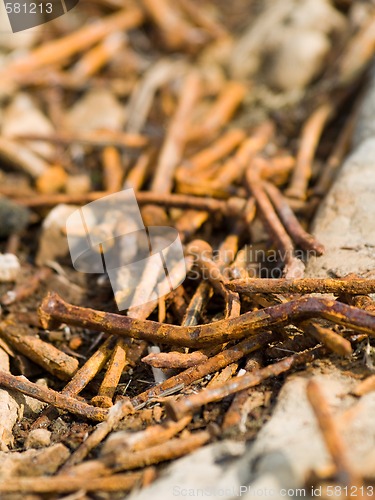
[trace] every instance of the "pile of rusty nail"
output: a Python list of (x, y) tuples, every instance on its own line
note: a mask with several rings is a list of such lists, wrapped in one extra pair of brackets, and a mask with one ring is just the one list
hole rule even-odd
[[(252, 435), (242, 417), (242, 410), (256, 385), (276, 397), (285, 376), (319, 359), (339, 357), (350, 363), (357, 348), (375, 336), (375, 280), (355, 275), (327, 278), (304, 278), (307, 258), (324, 254), (324, 247), (306, 229), (322, 197), (326, 194), (349, 147), (357, 110), (357, 95), (375, 48), (373, 23), (355, 16), (345, 2), (339, 2), (343, 17), (358, 19), (330, 54), (333, 69), (308, 85), (298, 100), (272, 113), (267, 110), (260, 114), (255, 99), (261, 99), (263, 84), (236, 77), (230, 71), (231, 55), (240, 50), (234, 27), (227, 27), (223, 7), (210, 5), (197, 11), (192, 0), (143, 0), (139, 3), (101, 0), (76, 12), (75, 27), (88, 15), (98, 19), (73, 31), (60, 20), (51, 24), (56, 40), (42, 34), (19, 54), (7, 53), (0, 74), (0, 96), (6, 108), (1, 124), (0, 155), (14, 170), (1, 172), (0, 194), (8, 210), (22, 210), (22, 226), (9, 224), (4, 245), (6, 253), (19, 255), (27, 280), (20, 275), (1, 284), (0, 348), (10, 357), (26, 359), (32, 368), (19, 364), (17, 375), (0, 369), (0, 388), (23, 394), (46, 404), (41, 414), (23, 424), (28, 431), (51, 427), (59, 415), (69, 423), (87, 421), (92, 426), (90, 434), (76, 446), (54, 476), (21, 477), (3, 481), (0, 471), (0, 494), (25, 492), (44, 495), (81, 491), (123, 492), (148, 485), (159, 475), (157, 465), (176, 459), (220, 438), (221, 430), (245, 440)], [(29, 240), (49, 210), (63, 205), (82, 206), (132, 187), (144, 221), (153, 226), (170, 226), (177, 230), (184, 249), (187, 276), (183, 284), (159, 298), (130, 306), (126, 312), (113, 313), (114, 298), (104, 285), (91, 291), (96, 276), (83, 283), (58, 251), (38, 267), (30, 264)], [(307, 394), (338, 472), (350, 476), (350, 484), (361, 483), (346, 463), (330, 411), (317, 385), (309, 384)], [(12, 127), (6, 120), (23, 113), (22, 102), (43, 126)], [(358, 397), (375, 389), (375, 376), (361, 381), (353, 392)], [(120, 111), (114, 126), (103, 104), (92, 110), (93, 97)], [(142, 290), (156, 287), (152, 275), (142, 275)], [(43, 371), (49, 386), (37, 383), (33, 365)], [(72, 122), (83, 117), (83, 129), (74, 129)], [(68, 299), (78, 288), (82, 293), (78, 301)], [(334, 118), (344, 123), (339, 131), (331, 125)], [(301, 130), (297, 146), (294, 134)], [(371, 1), (367, 8), (375, 15)]]

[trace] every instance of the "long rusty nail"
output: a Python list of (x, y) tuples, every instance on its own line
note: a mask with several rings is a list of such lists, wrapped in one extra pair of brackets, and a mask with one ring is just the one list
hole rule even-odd
[(167, 413), (173, 420), (178, 420), (189, 414), (193, 414), (203, 406), (208, 403), (221, 400), (230, 395), (257, 385), (263, 381), (271, 377), (275, 377), (289, 370), (294, 366), (313, 360), (316, 355), (321, 352), (317, 350), (314, 352), (311, 351), (307, 353), (297, 354), (284, 359), (274, 364), (245, 375), (241, 377), (237, 377), (226, 382), (208, 389), (204, 389), (198, 393), (175, 401), (170, 400), (165, 403)]
[(363, 310), (326, 298), (305, 297), (255, 311), (246, 313), (241, 316), (218, 321), (210, 324), (189, 327), (172, 325), (146, 320), (135, 319), (128, 317), (81, 307), (69, 304), (64, 301), (55, 293), (49, 293), (43, 301), (39, 310), (41, 321), (44, 327), (48, 328), (50, 324), (63, 323), (90, 328), (120, 336), (152, 341), (158, 343), (196, 348), (240, 339), (270, 326), (286, 324), (304, 318), (321, 317), (371, 335), (375, 337), (375, 316)]

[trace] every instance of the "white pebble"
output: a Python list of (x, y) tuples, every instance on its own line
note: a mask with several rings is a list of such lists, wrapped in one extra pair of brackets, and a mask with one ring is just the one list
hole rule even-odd
[(0, 254), (0, 282), (12, 282), (16, 280), (21, 269), (20, 263), (16, 255), (10, 253), (6, 254)]
[(51, 444), (51, 432), (46, 429), (36, 429), (31, 431), (30, 432), (25, 442), (26, 449), (34, 448), (35, 449), (47, 447)]

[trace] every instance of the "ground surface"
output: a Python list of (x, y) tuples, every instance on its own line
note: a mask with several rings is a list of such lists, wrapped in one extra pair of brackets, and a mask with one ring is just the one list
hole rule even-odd
[[(368, 327), (361, 327), (355, 311), (322, 319), (323, 304), (314, 317), (327, 334), (311, 334), (311, 328), (292, 312), (288, 322), (258, 328), (246, 323), (242, 337), (255, 339), (251, 349), (227, 337), (234, 320), (267, 307), (284, 305), (306, 294), (272, 289), (250, 295), (226, 285), (237, 278), (346, 278), (374, 279), (373, 126), (370, 111), (374, 106), (371, 64), (374, 41), (374, 8), (371, 2), (292, 0), (213, 2), (143, 0), (140, 5), (112, 0), (81, 3), (74, 11), (30, 33), (8, 34), (5, 19), (0, 41), (0, 181), (1, 261), (0, 386), (0, 498), (121, 498), (134, 489), (139, 498), (173, 498), (188, 490), (223, 488), (216, 497), (233, 498), (242, 486), (251, 499), (272, 488), (271, 498), (283, 497), (281, 491), (320, 488), (328, 499), (331, 486), (337, 486), (335, 496), (368, 496), (375, 473), (373, 448), (375, 429), (370, 417), (375, 403), (371, 386), (358, 390), (358, 384), (373, 373), (372, 342), (374, 305), (367, 293), (334, 293), (336, 301), (368, 311)], [(175, 290), (152, 303), (150, 295), (159, 278), (149, 270), (135, 279), (117, 270), (112, 284), (106, 275), (81, 273), (73, 268), (66, 235), (66, 218), (79, 207), (127, 187), (135, 189), (144, 225), (176, 227), (189, 268), (186, 280)], [(171, 325), (214, 325), (215, 341), (205, 346), (146, 338), (151, 323), (142, 323), (138, 339), (110, 337), (113, 320), (87, 324), (94, 314), (83, 310), (48, 323), (44, 314), (56, 315), (56, 306), (42, 299), (54, 291), (67, 303), (118, 314), (118, 290), (131, 304), (119, 313), (135, 320), (152, 320)], [(260, 379), (244, 388), (203, 402), (176, 423), (175, 405), (232, 383), (255, 374)], [(178, 358), (172, 367), (170, 356), (158, 371), (142, 360), (152, 345)], [(95, 225), (112, 236), (121, 222), (111, 213)], [(202, 358), (187, 369), (181, 363), (197, 351)], [(72, 397), (60, 401), (49, 389)], [(21, 388), (21, 374), (34, 385)], [(278, 373), (280, 361), (292, 366)], [(28, 397), (39, 388), (38, 400)], [(311, 228), (315, 240), (302, 230)], [(43, 301), (44, 316), (37, 312)]]

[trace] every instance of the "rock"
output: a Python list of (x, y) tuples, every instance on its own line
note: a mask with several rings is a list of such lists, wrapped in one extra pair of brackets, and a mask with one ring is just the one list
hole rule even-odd
[(102, 88), (88, 91), (68, 112), (66, 116), (66, 121), (65, 125), (69, 130), (81, 132), (97, 129), (104, 129), (119, 130), (124, 123), (125, 117), (124, 108), (112, 93), (108, 90)]
[(262, 12), (234, 45), (230, 60), (230, 72), (234, 78), (249, 78), (256, 74), (266, 61), (271, 61), (268, 73), (268, 83), (283, 91), (296, 91), (304, 88), (321, 70), (326, 56), (331, 48), (331, 43), (328, 36), (335, 32), (344, 32), (346, 25), (346, 18), (335, 9), (329, 0), (270, 0), (263, 3), (264, 7)]
[(35, 449), (44, 448), (49, 446), (51, 442), (51, 432), (46, 429), (35, 429), (30, 431), (27, 437), (25, 445), (26, 449), (34, 448)]
[(8, 446), (9, 447), (13, 445), (13, 436), (12, 431), (14, 426), (18, 420), (19, 416), (19, 406), (16, 401), (9, 392), (3, 389), (0, 389), (0, 450), (4, 452), (8, 450)]
[(339, 11), (334, 8), (330, 0), (306, 0), (297, 2), (299, 5), (290, 13), (289, 20), (290, 24), (296, 26), (301, 29), (311, 30), (312, 29), (317, 30), (322, 33), (329, 34), (336, 31), (339, 32), (343, 31), (346, 27), (346, 19)]
[(274, 53), (269, 67), (268, 76), (268, 83), (272, 86), (282, 91), (301, 90), (319, 73), (331, 47), (328, 37), (323, 33), (315, 30), (298, 28), (285, 29), (285, 31), (278, 48)]
[(230, 71), (232, 78), (236, 79), (251, 78), (259, 69), (266, 51), (269, 50), (269, 37), (271, 36), (273, 44), (275, 31), (279, 30), (283, 23), (283, 20), (292, 12), (295, 7), (293, 0), (271, 0), (271, 2), (264, 3), (263, 11), (238, 40), (234, 45), (231, 56), (229, 59)]
[(324, 255), (319, 257), (311, 256), (306, 269), (306, 275), (312, 277), (325, 277), (331, 273), (341, 276), (351, 273), (356, 273), (365, 277), (373, 276), (375, 265), (375, 205), (374, 201), (375, 185), (375, 170), (374, 166), (375, 144), (375, 136), (363, 141), (345, 162), (332, 188), (318, 210), (312, 229), (313, 234), (326, 248)]
[(324, 255), (320, 257), (311, 256), (306, 269), (306, 275), (312, 277), (325, 277), (332, 273), (339, 276), (354, 273), (367, 277), (374, 277), (375, 259), (375, 205), (374, 201), (375, 185), (375, 171), (373, 159), (375, 154), (375, 127), (373, 118), (375, 111), (375, 66), (372, 72), (372, 81), (361, 106), (353, 140), (354, 149), (343, 165), (332, 188), (319, 208), (312, 229), (313, 234), (324, 244), (326, 251)]
[[(3, 136), (0, 136), (0, 159), (4, 159), (8, 163), (12, 165), (15, 169), (23, 171), (33, 178), (36, 178), (44, 173), (48, 170), (49, 166), (48, 162), (39, 155), (33, 152), (30, 148), (26, 147), (18, 141), (7, 138)], [(0, 94), (2, 89), (0, 87)]]
[[(13, 442), (13, 436), (12, 431), (14, 426), (18, 420), (20, 412), (19, 406), (17, 402), (8, 391), (0, 388), (0, 451), (4, 452), (8, 450), (8, 447), (12, 446)], [(0, 368), (2, 371), (9, 372), (9, 356), (0, 346)]]
[(14, 233), (18, 233), (23, 231), (27, 225), (29, 220), (29, 210), (19, 205), (4, 197), (0, 197), (0, 218), (1, 222), (0, 229), (0, 237), (5, 238), (9, 236)]
[(15, 282), (21, 270), (21, 266), (17, 256), (13, 254), (8, 253), (6, 254), (0, 254), (0, 283)]
[(66, 219), (78, 208), (75, 206), (60, 204), (51, 210), (47, 217), (44, 219), (42, 229), (39, 246), (36, 258), (36, 263), (41, 266), (46, 264), (50, 261), (52, 261), (59, 257), (62, 257), (68, 254), (68, 241), (65, 233)]
[[(319, 367), (290, 378), (280, 392), (276, 406), (270, 419), (261, 430), (253, 445), (226, 440), (206, 446), (188, 456), (177, 460), (167, 467), (160, 478), (148, 488), (134, 496), (134, 500), (145, 500), (149, 498), (161, 498), (171, 500), (177, 496), (186, 497), (198, 497), (202, 491), (213, 498), (234, 499), (240, 496), (246, 499), (257, 499), (263, 497), (278, 500), (287, 497), (282, 491), (292, 489), (303, 488), (306, 475), (312, 468), (330, 466), (331, 461), (320, 433), (316, 420), (306, 396), (306, 387), (309, 377), (315, 376), (335, 414), (342, 412), (355, 404), (356, 399), (349, 394), (357, 381), (331, 365), (324, 364), (320, 369)], [(359, 411), (367, 416), (359, 426), (357, 416), (343, 431), (346, 442), (351, 451), (351, 461), (370, 470), (369, 462), (374, 455), (372, 448), (375, 425), (370, 423), (375, 395)], [(305, 490), (304, 498), (310, 498), (309, 492)], [(370, 424), (370, 431), (365, 430)]]
[(60, 443), (44, 449), (38, 450), (31, 449), (24, 452), (18, 452), (8, 453), (0, 452), (0, 480), (6, 480), (7, 478), (22, 477), (31, 477), (54, 474), (63, 463), (67, 460), (70, 455), (69, 449)]
[[(357, 148), (361, 143), (367, 139), (371, 138), (375, 138), (375, 122), (374, 118), (375, 114), (375, 84), (371, 84), (369, 88), (365, 95), (362, 103), (360, 107), (358, 119), (353, 136), (352, 143), (352, 148)], [(375, 64), (372, 69), (372, 81), (375, 81)]]
[[(53, 125), (37, 106), (31, 97), (24, 93), (18, 93), (4, 111), (3, 120), (2, 133), (4, 137), (12, 138), (17, 135), (38, 133), (48, 135), (54, 132)], [(24, 145), (31, 150), (47, 159), (52, 157), (56, 149), (53, 145), (45, 142), (33, 141), (23, 141)]]
[(246, 463), (241, 460), (246, 449), (245, 444), (228, 440), (205, 446), (191, 454), (175, 461), (165, 469), (161, 477), (150, 486), (134, 496), (132, 500), (147, 500), (151, 498), (162, 498), (166, 500), (173, 500), (177, 497), (196, 497), (203, 496), (202, 492), (206, 492), (206, 495), (212, 498), (229, 499), (238, 495), (241, 485), (246, 483), (250, 474)]
[[(330, 459), (311, 408), (306, 396), (306, 387), (311, 371), (308, 375), (289, 378), (281, 390), (271, 418), (260, 431), (254, 444), (250, 449), (249, 453), (253, 464), (258, 464), (256, 468), (259, 475), (272, 474), (286, 488), (292, 487), (296, 488), (302, 485), (306, 475), (311, 469), (324, 467), (330, 464)], [(353, 378), (343, 376), (339, 370), (331, 367), (328, 374), (320, 375), (317, 369), (315, 378), (323, 389), (324, 393), (334, 412), (346, 408), (353, 403), (354, 397), (340, 398), (344, 394), (349, 393), (355, 382)], [(288, 480), (284, 484), (285, 469), (290, 470), (286, 476)]]

